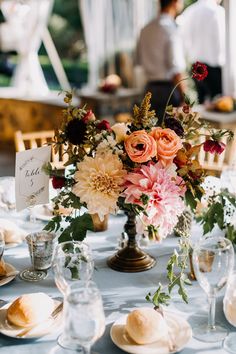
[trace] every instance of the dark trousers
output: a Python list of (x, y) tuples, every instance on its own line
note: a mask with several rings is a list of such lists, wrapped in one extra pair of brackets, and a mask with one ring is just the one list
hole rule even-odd
[[(151, 101), (151, 109), (155, 110), (156, 114), (158, 118), (158, 125), (161, 125), (163, 118), (167, 102), (170, 94), (174, 86), (173, 82), (167, 81), (150, 81), (152, 82), (148, 82), (145, 89), (145, 93), (150, 92), (151, 92), (152, 96)], [(175, 90), (173, 94), (169, 104), (171, 104), (176, 107), (177, 107), (181, 104), (182, 100), (182, 99), (180, 94), (178, 90), (179, 89)]]
[(208, 69), (208, 75), (204, 80), (200, 81), (194, 80), (195, 82), (196, 87), (198, 95), (198, 99), (200, 104), (204, 103), (204, 101), (208, 99), (212, 100), (216, 95), (218, 95), (222, 94), (222, 72), (221, 67), (212, 67), (206, 64)]

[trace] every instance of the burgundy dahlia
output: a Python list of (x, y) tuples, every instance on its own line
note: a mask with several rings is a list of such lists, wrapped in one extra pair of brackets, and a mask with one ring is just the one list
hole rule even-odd
[(74, 119), (70, 121), (69, 121), (65, 129), (65, 134), (66, 138), (71, 144), (76, 145), (82, 144), (84, 140), (86, 131), (86, 126), (85, 122), (82, 121), (84, 120)]
[(179, 121), (175, 118), (170, 117), (166, 117), (165, 122), (165, 127), (168, 128), (172, 129), (178, 136), (182, 137), (184, 133), (184, 130), (180, 122), (181, 121)]
[(197, 62), (192, 65), (192, 77), (198, 81), (201, 81), (205, 79), (208, 75), (208, 70), (206, 65), (202, 63), (198, 62)]
[(60, 177), (54, 176), (52, 178), (52, 185), (54, 189), (60, 189), (65, 186), (66, 180), (64, 177)]
[(206, 140), (204, 143), (203, 147), (205, 152), (215, 153), (220, 154), (224, 151), (226, 146), (223, 142), (219, 142), (214, 140)]

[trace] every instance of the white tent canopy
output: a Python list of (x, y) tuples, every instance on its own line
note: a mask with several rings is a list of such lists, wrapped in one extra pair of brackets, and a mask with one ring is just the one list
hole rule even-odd
[(131, 51), (133, 50), (140, 30), (150, 19), (156, 15), (156, 0), (97, 0), (79, 0), (79, 2), (84, 30), (85, 38), (88, 51), (89, 75), (89, 87), (93, 89), (97, 87), (101, 71), (101, 68), (106, 60), (109, 64), (110, 72), (114, 72), (114, 57), (117, 52), (124, 51)]

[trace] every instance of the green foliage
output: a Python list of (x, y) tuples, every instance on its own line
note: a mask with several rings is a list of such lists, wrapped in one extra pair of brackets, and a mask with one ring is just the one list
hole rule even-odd
[(83, 40), (83, 35), (81, 19), (77, 0), (71, 0), (67, 1), (61, 0), (55, 0), (53, 11), (52, 15), (49, 22), (49, 28), (53, 39), (60, 56), (61, 57), (69, 57), (73, 58), (78, 57), (81, 47), (84, 51), (84, 44), (80, 43), (81, 40)]
[(186, 285), (191, 285), (190, 281), (185, 273), (187, 266), (189, 256), (190, 248), (189, 236), (185, 235), (187, 236), (183, 236), (179, 242), (180, 249), (179, 253), (175, 249), (167, 264), (167, 272), (168, 286), (166, 292), (162, 291), (164, 289), (160, 283), (158, 288), (154, 294), (148, 293), (146, 297), (146, 301), (152, 302), (155, 307), (160, 307), (160, 305), (168, 305), (168, 303), (171, 298), (171, 294), (174, 288), (178, 288), (178, 293), (181, 297), (185, 303), (188, 303), (188, 299), (187, 292), (185, 288)]
[(186, 7), (196, 2), (198, 0), (184, 0), (184, 7)]
[(190, 207), (192, 209), (190, 210), (195, 210), (197, 205), (197, 202), (192, 192), (190, 191), (192, 190), (187, 190), (185, 194), (185, 197), (186, 205)]
[(171, 296), (162, 291), (163, 288), (161, 284), (159, 282), (159, 286), (158, 288), (152, 296), (151, 292), (149, 292), (146, 296), (146, 300), (154, 305), (155, 308), (159, 308), (161, 304), (162, 305), (168, 305), (169, 303), (170, 297)]
[[(52, 232), (52, 231), (56, 232), (60, 230), (61, 233), (58, 239), (59, 243), (67, 241), (75, 240), (76, 241), (83, 241), (86, 236), (88, 230), (94, 231), (93, 230), (93, 224), (91, 216), (86, 213), (82, 215), (74, 217), (68, 216), (64, 217), (57, 215), (53, 218), (49, 222), (44, 228), (46, 230)], [(65, 221), (66, 225), (66, 227), (62, 226), (62, 221)]]
[(228, 216), (231, 215), (233, 209), (236, 208), (236, 197), (226, 189), (225, 189), (210, 197), (209, 196), (207, 208), (205, 208), (201, 214), (195, 219), (203, 225), (204, 234), (211, 232), (216, 225), (222, 230), (225, 230), (227, 237), (234, 243), (236, 243), (236, 231), (233, 225), (228, 222), (227, 219)]

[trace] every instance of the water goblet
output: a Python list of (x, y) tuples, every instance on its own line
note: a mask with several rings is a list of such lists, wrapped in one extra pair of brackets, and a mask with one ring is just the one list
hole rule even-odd
[(94, 265), (92, 256), (92, 252), (88, 244), (84, 242), (76, 241), (69, 241), (58, 244), (55, 251), (53, 262), (53, 268), (55, 276), (55, 281), (58, 288), (63, 294), (65, 294), (67, 287), (72, 283), (79, 280), (88, 281), (91, 279), (93, 273)]
[(20, 274), (20, 279), (28, 281), (39, 281), (47, 277), (47, 270), (51, 267), (56, 237), (55, 233), (51, 233), (44, 231), (32, 233), (26, 236), (26, 240), (28, 245), (32, 266), (33, 267), (23, 270)]
[(214, 236), (216, 237), (203, 238), (195, 247), (193, 253), (193, 264), (196, 277), (201, 287), (207, 294), (210, 306), (209, 309), (208, 324), (204, 325), (199, 325), (193, 329), (193, 334), (195, 338), (205, 342), (215, 342), (222, 341), (227, 335), (227, 329), (221, 325), (215, 324), (215, 315), (216, 293), (226, 285), (228, 278), (233, 268), (234, 262), (234, 250), (231, 241), (223, 237)]
[(64, 306), (64, 329), (62, 334), (58, 339), (58, 344), (64, 348), (69, 348), (77, 351), (82, 349), (84, 354), (90, 354), (92, 345), (102, 336), (105, 330), (105, 318), (102, 300), (100, 293), (95, 283), (90, 281), (86, 283), (82, 281), (78, 281), (69, 285), (66, 291)]
[[(227, 285), (226, 291), (223, 302), (224, 308), (224, 312), (225, 316), (228, 321), (232, 326), (236, 327), (236, 272), (233, 272), (229, 278)], [(232, 333), (231, 333), (226, 337), (224, 341), (223, 346), (226, 351), (230, 353), (236, 353), (236, 333), (234, 332)]]

